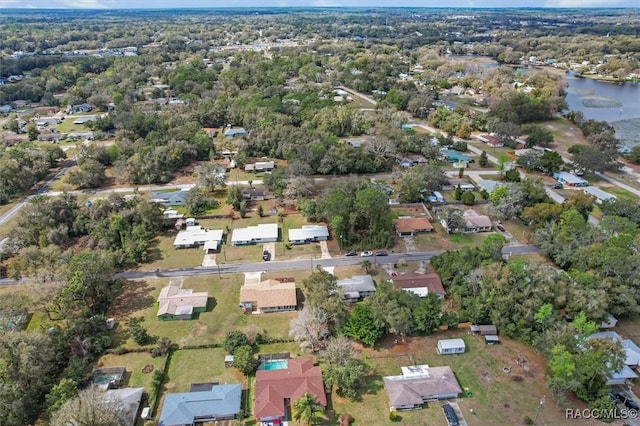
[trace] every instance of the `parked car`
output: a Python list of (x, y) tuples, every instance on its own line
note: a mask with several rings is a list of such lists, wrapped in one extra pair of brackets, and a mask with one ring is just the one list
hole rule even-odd
[(459, 420), (455, 411), (451, 405), (449, 404), (445, 404), (442, 406), (445, 417), (446, 418), (449, 425), (450, 426), (459, 426)]
[(636, 401), (632, 399), (628, 393), (624, 392), (618, 392), (617, 396), (620, 401), (623, 402), (626, 407), (633, 410), (640, 411), (640, 407)]
[(497, 226), (496, 224), (496, 228), (501, 232), (505, 232), (506, 231), (504, 227), (502, 225), (498, 224)]
[(373, 252), (369, 251), (364, 251), (361, 253), (361, 257), (369, 257), (373, 256)]
[(563, 184), (561, 183), (556, 183), (551, 186), (554, 189), (563, 189)]
[(271, 258), (271, 254), (268, 250), (264, 250), (262, 255), (263, 261), (269, 261)]
[(378, 251), (374, 254), (377, 256), (388, 256), (388, 253), (385, 251)]
[(358, 253), (354, 250), (352, 250), (348, 251), (345, 255), (346, 256), (356, 256), (357, 254)]

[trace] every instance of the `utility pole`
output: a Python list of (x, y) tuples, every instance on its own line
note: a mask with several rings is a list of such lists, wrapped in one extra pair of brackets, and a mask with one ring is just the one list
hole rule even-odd
[(536, 413), (533, 424), (535, 425), (537, 422), (537, 420), (540, 410), (542, 406), (545, 402), (545, 396), (543, 395), (539, 401), (539, 404), (537, 408)]

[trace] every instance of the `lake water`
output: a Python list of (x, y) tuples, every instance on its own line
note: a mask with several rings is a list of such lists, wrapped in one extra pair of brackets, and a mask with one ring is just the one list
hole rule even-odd
[(621, 84), (598, 81), (590, 78), (576, 78), (573, 73), (569, 73), (564, 77), (568, 84), (566, 99), (569, 109), (582, 112), (587, 119), (592, 119), (606, 121), (612, 124), (616, 129), (616, 135), (623, 143), (629, 146), (640, 145), (640, 84), (627, 82)]

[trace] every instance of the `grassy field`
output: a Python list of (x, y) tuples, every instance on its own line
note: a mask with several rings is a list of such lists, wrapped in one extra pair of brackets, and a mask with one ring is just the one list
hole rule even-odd
[(246, 381), (242, 373), (233, 368), (226, 368), (224, 364), (224, 358), (226, 351), (222, 348), (217, 349), (204, 349), (182, 350), (176, 351), (171, 357), (165, 389), (170, 393), (188, 392), (191, 384), (195, 383), (212, 382), (218, 382), (222, 384), (229, 383), (244, 383), (246, 388)]
[[(469, 387), (473, 395), (457, 400), (469, 426), (482, 426), (495, 424), (514, 425), (523, 424), (524, 416), (534, 417), (541, 396), (546, 395), (546, 402), (538, 417), (539, 424), (550, 425), (591, 424), (583, 421), (566, 421), (564, 410), (557, 407), (545, 385), (543, 360), (526, 345), (503, 338), (499, 346), (486, 346), (479, 337), (469, 336), (465, 329), (440, 333), (430, 337), (407, 339), (406, 343), (394, 344), (392, 338), (384, 341), (380, 349), (363, 349), (362, 354), (375, 371), (364, 379), (368, 391), (360, 401), (348, 401), (333, 394), (332, 399), (335, 414), (349, 412), (355, 419), (355, 425), (392, 425), (388, 418), (389, 411), (387, 397), (383, 387), (382, 376), (401, 374), (400, 367), (414, 364), (426, 364), (432, 366), (449, 365), (456, 375), (461, 387)], [(409, 412), (401, 412), (402, 419), (401, 424), (420, 426), (424, 425), (447, 426), (439, 403), (429, 403), (426, 409)], [(466, 341), (467, 353), (461, 355), (437, 356), (435, 348), (438, 339), (460, 337)], [(519, 367), (515, 361), (519, 354), (527, 359), (526, 368)], [(571, 407), (584, 407), (577, 402), (571, 401)], [(502, 369), (507, 365), (512, 371), (507, 375)]]
[[(184, 280), (182, 287), (196, 291), (208, 291), (209, 297), (208, 310), (189, 321), (158, 321), (157, 316), (157, 298), (161, 288), (168, 284), (168, 279), (139, 280), (126, 282), (122, 293), (117, 299), (109, 315), (118, 319), (119, 323), (124, 324), (127, 318), (144, 317), (143, 325), (151, 336), (167, 337), (180, 346), (219, 343), (223, 341), (226, 332), (233, 330), (246, 330), (251, 328), (269, 337), (283, 338), (288, 337), (289, 320), (298, 314), (294, 312), (276, 313), (260, 315), (243, 315), (238, 306), (240, 288), (244, 281), (243, 275), (229, 275), (219, 276), (191, 277)], [(126, 327), (121, 327), (114, 332), (114, 336), (119, 343), (129, 348), (137, 347), (126, 331)], [(287, 276), (286, 272), (279, 276)]]
[(144, 387), (148, 393), (150, 389), (152, 380), (152, 372), (147, 373), (143, 372), (143, 368), (148, 365), (153, 365), (154, 369), (162, 369), (164, 361), (164, 357), (158, 357), (154, 358), (148, 353), (129, 353), (124, 355), (107, 354), (100, 358), (96, 365), (96, 368), (122, 366), (126, 368), (126, 373), (124, 383), (126, 387)]

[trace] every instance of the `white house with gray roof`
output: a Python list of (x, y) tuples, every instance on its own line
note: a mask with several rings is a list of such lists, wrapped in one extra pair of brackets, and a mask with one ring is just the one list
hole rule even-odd
[(349, 302), (356, 302), (371, 295), (376, 289), (374, 281), (370, 275), (357, 275), (339, 280), (335, 283), (343, 290), (345, 300)]
[(233, 230), (231, 241), (233, 246), (256, 244), (256, 243), (277, 242), (278, 240), (278, 226), (277, 222), (272, 224), (260, 224), (256, 226), (251, 226), (244, 228), (237, 228)]

